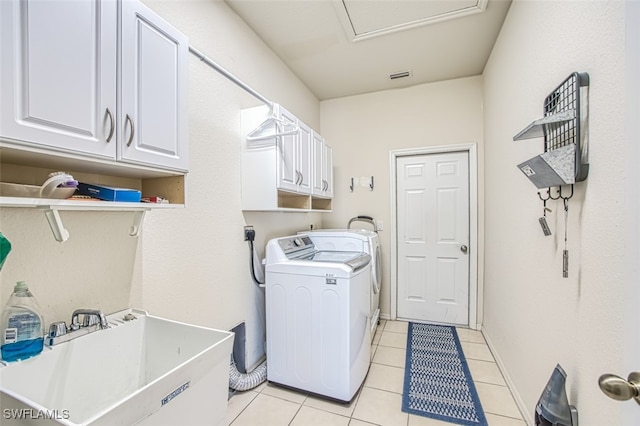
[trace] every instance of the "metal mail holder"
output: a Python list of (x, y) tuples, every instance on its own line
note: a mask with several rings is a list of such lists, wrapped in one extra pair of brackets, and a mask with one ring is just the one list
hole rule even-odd
[[(544, 117), (533, 122), (514, 137), (514, 141), (533, 138), (544, 137), (544, 152), (518, 165), (518, 167), (538, 189), (547, 188), (545, 197), (538, 191), (538, 196), (543, 202), (543, 214), (539, 221), (545, 236), (551, 236), (551, 231), (546, 220), (546, 213), (552, 209), (547, 208), (547, 201), (562, 199), (565, 215), (563, 262), (563, 277), (567, 278), (569, 273), (568, 228), (568, 202), (574, 193), (574, 184), (587, 178), (589, 168), (586, 132), (588, 115), (588, 96), (589, 74), (574, 72), (553, 91), (544, 100)], [(570, 186), (569, 195), (563, 194), (562, 187), (566, 185)], [(557, 187), (557, 196), (552, 195), (551, 187)]]
[(587, 118), (589, 74), (574, 72), (553, 91), (546, 98), (544, 102), (544, 116), (530, 124), (513, 138), (514, 141), (535, 138), (544, 137), (544, 153), (530, 159), (518, 165), (519, 169), (526, 175), (537, 188), (543, 188), (573, 184), (585, 180), (589, 171), (588, 154), (585, 136), (586, 122)]

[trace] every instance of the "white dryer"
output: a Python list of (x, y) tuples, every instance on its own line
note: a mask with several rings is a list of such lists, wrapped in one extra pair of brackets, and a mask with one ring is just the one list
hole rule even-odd
[(371, 338), (373, 339), (380, 317), (380, 289), (382, 277), (382, 263), (379, 240), (377, 232), (363, 229), (320, 229), (299, 233), (309, 235), (317, 250), (350, 251), (361, 251), (367, 253), (371, 256), (371, 275), (370, 298), (370, 318)]
[(361, 250), (351, 251), (328, 251), (318, 250), (308, 235), (295, 235), (270, 240), (266, 247), (265, 279), (267, 344), (267, 377), (269, 381), (346, 402), (350, 402), (363, 382), (370, 364), (369, 292), (371, 256)]

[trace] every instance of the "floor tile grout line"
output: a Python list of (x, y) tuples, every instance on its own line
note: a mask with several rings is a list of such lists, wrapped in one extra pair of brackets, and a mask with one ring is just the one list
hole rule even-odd
[(497, 363), (495, 361), (491, 361), (482, 359), (478, 359), (470, 358), (465, 356), (467, 360), (468, 359), (472, 359), (477, 362), (481, 362), (489, 364), (495, 364), (497, 368)]
[(233, 419), (232, 421), (228, 423), (229, 426), (233, 425), (233, 424), (240, 416), (254, 401), (261, 393), (262, 392), (253, 392), (257, 394), (252, 398), (251, 399)]
[(497, 384), (495, 383), (482, 380), (477, 380), (475, 379), (473, 380), (474, 384), (480, 383), (488, 385), (498, 386), (503, 388), (507, 388), (508, 390), (508, 386), (500, 384)]
[(294, 415), (288, 423), (287, 425), (290, 426), (292, 426), (291, 425), (301, 410), (303, 405), (301, 404), (299, 404), (298, 409), (297, 409), (295, 414)]
[[(376, 391), (383, 392), (394, 395), (398, 395), (397, 393), (389, 391), (383, 389), (373, 388), (366, 386), (362, 386), (359, 391), (358, 394), (358, 401), (362, 394), (362, 390), (366, 387), (370, 389), (372, 389)], [(354, 409), (352, 413), (350, 418), (355, 420), (369, 424), (371, 424), (371, 423), (357, 417), (353, 417), (356, 411), (357, 406), (354, 406)], [(375, 423), (374, 423), (373, 425), (379, 425)]]
[(491, 363), (495, 363), (494, 361), (490, 361), (490, 360), (480, 358), (468, 356), (465, 353), (465, 359), (468, 360), (481, 361)]
[(523, 418), (521, 417), (513, 417), (508, 415), (495, 413), (489, 412), (485, 410), (485, 414), (490, 414), (493, 416), (504, 418), (504, 419), (517, 420), (524, 422)]

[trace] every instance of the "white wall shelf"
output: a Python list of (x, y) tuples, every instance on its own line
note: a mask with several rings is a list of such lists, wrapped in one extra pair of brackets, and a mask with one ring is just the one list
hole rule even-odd
[(142, 211), (160, 209), (166, 209), (183, 208), (184, 204), (157, 203), (129, 202), (118, 202), (90, 200), (48, 199), (17, 197), (0, 197), (0, 207), (5, 207), (32, 208), (82, 211)]
[(145, 203), (119, 202), (98, 201), (90, 200), (69, 200), (43, 199), (19, 197), (0, 197), (0, 207), (27, 208), (35, 208), (44, 212), (55, 239), (59, 242), (64, 242), (71, 236), (63, 224), (58, 211), (90, 211), (135, 212), (134, 220), (129, 231), (130, 236), (138, 236), (144, 219), (145, 213), (149, 210), (183, 208), (184, 204), (167, 204)]

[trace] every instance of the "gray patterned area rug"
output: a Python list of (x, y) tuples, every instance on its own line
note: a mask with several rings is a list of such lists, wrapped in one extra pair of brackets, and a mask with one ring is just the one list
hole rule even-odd
[(404, 386), (402, 404), (402, 411), (413, 414), (464, 425), (487, 426), (487, 422), (464, 356), (455, 327), (417, 323), (409, 323), (407, 343)]

